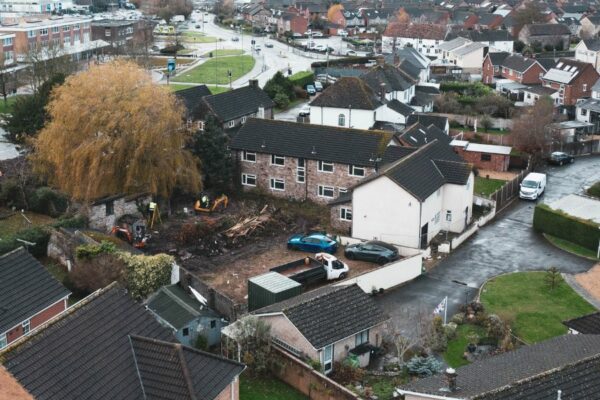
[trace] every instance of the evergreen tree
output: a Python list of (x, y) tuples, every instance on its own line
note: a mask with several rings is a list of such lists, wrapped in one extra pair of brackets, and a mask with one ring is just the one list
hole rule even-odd
[(194, 154), (200, 158), (204, 175), (204, 179), (205, 187), (219, 193), (224, 193), (231, 190), (234, 173), (234, 163), (232, 155), (228, 148), (228, 137), (223, 131), (217, 120), (210, 114), (206, 120), (204, 126), (204, 130), (196, 132), (194, 143)]

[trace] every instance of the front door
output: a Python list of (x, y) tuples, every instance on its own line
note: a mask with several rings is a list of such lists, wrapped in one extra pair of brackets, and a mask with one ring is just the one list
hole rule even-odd
[(323, 350), (323, 369), (325, 374), (331, 372), (333, 365), (333, 345), (328, 345), (330, 346), (326, 346)]
[(428, 223), (426, 223), (421, 229), (421, 234), (420, 245), (421, 249), (425, 249), (427, 248), (428, 238)]

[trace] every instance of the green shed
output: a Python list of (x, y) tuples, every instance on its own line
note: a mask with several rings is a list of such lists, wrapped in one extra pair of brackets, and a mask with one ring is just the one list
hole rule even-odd
[(282, 301), (301, 294), (303, 289), (301, 284), (283, 275), (276, 272), (270, 272), (250, 278), (248, 281), (248, 308), (250, 312), (260, 308)]

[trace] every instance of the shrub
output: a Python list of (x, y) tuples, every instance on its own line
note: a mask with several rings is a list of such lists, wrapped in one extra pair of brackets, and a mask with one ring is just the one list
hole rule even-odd
[(141, 255), (134, 255), (127, 253), (119, 253), (119, 259), (125, 263), (126, 267), (126, 273), (127, 287), (132, 297), (136, 299), (143, 299), (159, 288), (170, 283), (172, 265), (174, 261), (173, 257), (165, 254), (160, 254), (151, 256)]
[(342, 362), (335, 362), (333, 370), (334, 370), (333, 376), (336, 381), (344, 385), (348, 384), (353, 382), (362, 381), (364, 374), (364, 370), (358, 367), (354, 366), (346, 360)]
[(314, 76), (313, 72), (309, 71), (302, 71), (296, 73), (292, 75), (288, 78), (291, 83), (296, 86), (298, 86), (302, 88), (309, 84), (312, 84), (314, 81)]
[(70, 217), (62, 217), (58, 219), (58, 221), (53, 224), (53, 228), (85, 228), (89, 222), (85, 216), (77, 215)]
[(544, 49), (546, 52), (550, 52), (554, 50), (556, 48), (551, 44), (547, 44), (544, 47)]
[(85, 244), (81, 245), (76, 248), (76, 257), (79, 259), (85, 259), (89, 260), (103, 254), (114, 254), (117, 249), (115, 244), (111, 242), (107, 241), (103, 241), (99, 244)]
[(456, 324), (457, 325), (462, 325), (464, 322), (465, 317), (463, 313), (456, 313), (458, 314), (454, 314), (451, 318), (451, 322)]
[(199, 334), (196, 339), (195, 344), (195, 348), (205, 351), (208, 349), (208, 343), (207, 339), (204, 335), (200, 334)]
[(120, 260), (116, 254), (106, 253), (99, 253), (92, 257), (79, 258), (76, 264), (69, 275), (69, 279), (78, 290), (88, 293), (102, 288), (115, 281), (125, 284), (125, 264)]
[(17, 181), (14, 179), (5, 179), (0, 188), (0, 204), (1, 204), (9, 208), (14, 207), (18, 209), (26, 209), (26, 203), (23, 197), (23, 193), (20, 188)]
[(446, 338), (448, 340), (453, 340), (457, 335), (457, 324), (451, 322), (443, 327)]
[(275, 96), (273, 100), (277, 108), (284, 109), (288, 107), (290, 102), (288, 97), (285, 93), (281, 92), (278, 92)]
[(309, 359), (308, 362), (308, 363), (314, 370), (318, 371), (322, 371), (322, 364), (317, 360), (313, 359)]
[(589, 188), (587, 190), (588, 195), (595, 197), (600, 199), (600, 181), (598, 182), (597, 182)]
[(294, 93), (296, 98), (301, 99), (308, 99), (309, 97), (308, 93), (306, 90), (299, 86), (295, 86), (294, 89)]
[(48, 187), (42, 187), (35, 190), (35, 192), (30, 196), (29, 203), (30, 209), (36, 212), (54, 217), (56, 217), (64, 213), (68, 206), (68, 200), (66, 196)]
[(423, 377), (427, 376), (431, 376), (437, 373), (442, 370), (442, 363), (432, 356), (424, 357), (415, 356), (406, 365), (408, 370), (410, 374), (419, 376)]
[[(4, 254), (20, 247), (26, 247), (31, 254), (36, 257), (44, 257), (47, 253), (47, 247), (50, 236), (50, 233), (46, 230), (40, 227), (34, 227), (32, 228), (25, 229), (7, 237), (0, 241), (0, 255)], [(35, 243), (33, 246), (29, 246), (18, 240), (17, 239), (28, 242)]]
[(580, 245), (591, 250), (596, 250), (600, 236), (599, 225), (589, 220), (585, 220), (571, 216), (559, 210), (554, 210), (544, 204), (539, 204), (535, 207), (533, 223), (533, 226), (536, 231), (548, 234)]
[(498, 315), (492, 314), (487, 317), (486, 326), (487, 336), (497, 341), (503, 338), (508, 333), (508, 328), (502, 319)]

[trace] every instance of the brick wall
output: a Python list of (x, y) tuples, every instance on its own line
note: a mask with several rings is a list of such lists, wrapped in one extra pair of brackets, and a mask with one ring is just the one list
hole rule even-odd
[(486, 84), (491, 84), (494, 80), (495, 75), (499, 75), (499, 71), (494, 71), (494, 66), (491, 61), (490, 57), (486, 57), (484, 60), (482, 68), (482, 82)]
[(501, 66), (501, 74), (503, 78), (507, 79), (524, 84), (537, 84), (541, 83), (540, 74), (543, 75), (546, 71), (538, 64), (536, 63), (524, 72), (519, 76), (519, 72), (514, 70), (503, 68)]
[[(236, 377), (232, 383), (232, 384), (228, 385), (220, 394), (215, 397), (215, 400), (238, 400), (239, 398), (239, 377)], [(233, 390), (233, 395), (232, 393)]]
[(482, 155), (484, 153), (472, 151), (465, 151), (462, 147), (454, 147), (455, 152), (461, 156), (466, 162), (473, 164), (476, 168), (496, 171), (503, 172), (507, 171), (508, 169), (510, 159), (510, 155), (492, 154), (487, 153), (492, 159), (489, 161), (482, 160)]
[[(245, 190), (256, 188), (278, 196), (302, 200), (308, 199), (320, 203), (326, 203), (340, 195), (340, 188), (348, 188), (359, 182), (363, 177), (349, 176), (349, 165), (334, 163), (333, 173), (318, 172), (318, 160), (305, 160), (305, 183), (297, 183), (297, 176), (298, 158), (285, 157), (284, 166), (271, 165), (271, 154), (256, 153), (256, 162), (240, 161), (240, 170), (242, 174), (251, 174), (256, 176), (256, 187), (244, 186)], [(270, 178), (283, 179), (285, 183), (285, 191), (270, 190)], [(334, 187), (334, 197), (330, 198), (318, 195), (318, 185)], [(374, 168), (365, 167), (365, 176), (369, 176), (375, 172)], [(238, 157), (242, 161), (242, 152), (238, 152)]]
[[(66, 309), (66, 300), (61, 300), (44, 310), (30, 318), (30, 331), (39, 326), (50, 319), (59, 314)], [(12, 343), (23, 335), (23, 328), (21, 324), (12, 329), (6, 332), (7, 339), (7, 343)]]

